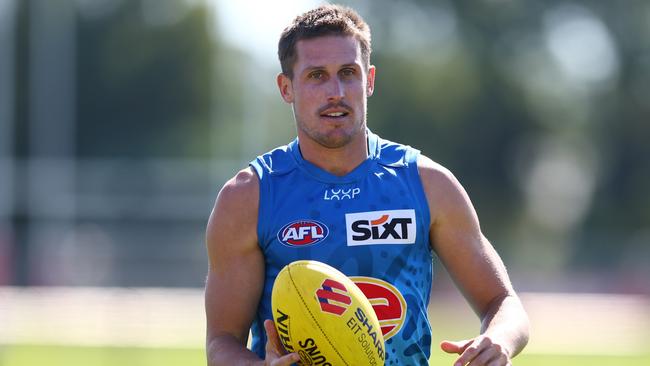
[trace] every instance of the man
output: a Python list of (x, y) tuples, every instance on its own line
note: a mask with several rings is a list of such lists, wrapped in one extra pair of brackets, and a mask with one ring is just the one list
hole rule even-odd
[[(450, 172), (410, 147), (383, 140), (366, 128), (367, 98), (373, 93), (376, 70), (370, 63), (370, 29), (355, 11), (345, 7), (325, 5), (299, 16), (282, 34), (278, 51), (282, 69), (277, 81), (282, 98), (293, 107), (298, 137), (291, 143), (259, 157), (225, 184), (219, 194), (207, 227), (209, 270), (206, 283), (207, 353), (209, 365), (289, 365), (299, 361), (298, 354), (285, 354), (272, 323), (270, 295), (275, 276), (284, 265), (299, 259), (319, 260), (334, 266), (356, 281), (376, 290), (369, 295), (383, 300), (384, 305), (375, 307), (378, 316), (387, 326), (382, 328), (386, 339), (386, 365), (426, 365), (430, 354), (431, 334), (426, 312), (431, 284), (433, 252), (438, 256), (481, 319), (481, 334), (470, 340), (441, 342), (442, 351), (460, 354), (454, 365), (510, 365), (510, 359), (522, 350), (528, 340), (528, 320), (499, 257), (481, 232), (476, 214), (465, 191)], [(246, 349), (249, 328), (253, 334), (252, 351)]]

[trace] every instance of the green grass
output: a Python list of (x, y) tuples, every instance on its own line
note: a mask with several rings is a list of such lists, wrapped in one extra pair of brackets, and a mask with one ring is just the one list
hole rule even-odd
[(528, 355), (524, 354), (515, 359), (514, 364), (518, 366), (547, 366), (551, 365), (562, 366), (644, 366), (650, 365), (650, 355), (628, 356), (589, 356), (545, 355)]
[(34, 366), (38, 365), (57, 366), (157, 366), (177, 365), (188, 366), (206, 364), (203, 351), (199, 349), (134, 348), (104, 347), (75, 347), (22, 345), (3, 346), (0, 350), (0, 366)]
[[(132, 348), (103, 347), (71, 347), (24, 345), (13, 345), (9, 346), (0, 346), (0, 366), (29, 366), (36, 365), (59, 366), (197, 366), (206, 364), (203, 350), (199, 349)], [(523, 354), (515, 359), (514, 365), (519, 366), (650, 366), (650, 355), (640, 356), (577, 356), (555, 355), (531, 355)], [(435, 354), (432, 358), (430, 365), (443, 366), (450, 366), (455, 358), (451, 355)]]

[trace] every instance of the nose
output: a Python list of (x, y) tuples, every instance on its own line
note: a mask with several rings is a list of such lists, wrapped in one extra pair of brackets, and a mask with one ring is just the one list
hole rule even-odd
[(328, 91), (328, 101), (338, 101), (344, 98), (345, 94), (344, 86), (343, 85), (342, 81), (336, 78), (334, 78), (330, 80)]

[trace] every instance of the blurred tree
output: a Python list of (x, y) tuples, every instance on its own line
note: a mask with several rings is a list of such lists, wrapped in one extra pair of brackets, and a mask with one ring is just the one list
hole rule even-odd
[(509, 31), (529, 23), (522, 19), (529, 14), (515, 4), (509, 4), (507, 11), (499, 12), (483, 3), (471, 3), (429, 2), (414, 1), (408, 6), (395, 2), (382, 1), (371, 3), (372, 24), (379, 23), (373, 28), (374, 46), (373, 63), (378, 66), (377, 89), (370, 101), (369, 114), (369, 126), (389, 138), (409, 143), (449, 168), (458, 176), (474, 200), (487, 232), (503, 246), (508, 244), (504, 237), (510, 228), (510, 223), (517, 214), (517, 205), (520, 201), (519, 192), (510, 171), (513, 160), (511, 156), (514, 142), (529, 134), (534, 125), (531, 115), (525, 108), (521, 96), (503, 72), (499, 39), (507, 36)]
[[(545, 0), (509, 1), (349, 0), (373, 27), (373, 62), (378, 68), (376, 93), (369, 101), (369, 127), (388, 139), (410, 144), (452, 170), (470, 193), (486, 232), (507, 260), (525, 270), (536, 269), (546, 274), (571, 270), (622, 274), (622, 279), (650, 277), (650, 145), (646, 141), (650, 133), (650, 3), (643, 0), (625, 2)], [(112, 1), (78, 1), (76, 152), (79, 157), (199, 157), (246, 161), (252, 159), (252, 147), (258, 154), (294, 136), (291, 110), (279, 99), (273, 78), (279, 67), (272, 70), (257, 65), (245, 51), (226, 47), (214, 33), (213, 20), (204, 2), (140, 0)], [(16, 157), (28, 156), (29, 125), (29, 2), (18, 2), (16, 66)], [(250, 126), (260, 128), (252, 142), (245, 147)], [(14, 224), (19, 228), (25, 219), (16, 214)], [(649, 287), (647, 280), (629, 288)]]
[(523, 268), (566, 270), (605, 268), (636, 273), (650, 260), (650, 147), (646, 140), (650, 134), (650, 27), (647, 22), (650, 4), (637, 0), (620, 7), (617, 3), (549, 0), (525, 1), (357, 1), (348, 3), (363, 10), (373, 29), (373, 63), (378, 66), (376, 94), (369, 101), (369, 126), (387, 138), (411, 144), (452, 170), (468, 190), (480, 215), (484, 229), (507, 258), (516, 255)]
[(210, 32), (210, 16), (205, 6), (176, 1), (155, 1), (137, 0), (113, 2), (112, 8), (80, 19), (78, 34), (78, 125), (77, 132), (78, 152), (81, 157), (96, 157), (191, 156), (208, 157), (210, 152), (210, 138), (212, 63), (216, 53)]

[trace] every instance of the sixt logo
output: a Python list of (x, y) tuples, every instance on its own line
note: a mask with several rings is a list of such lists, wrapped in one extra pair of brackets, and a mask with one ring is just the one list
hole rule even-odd
[(319, 302), (322, 311), (341, 316), (347, 309), (347, 306), (351, 304), (351, 299), (347, 294), (347, 290), (344, 285), (331, 279), (325, 279), (321, 287), (316, 292), (316, 296)]
[(346, 214), (347, 246), (354, 246), (376, 244), (411, 244), (415, 243), (416, 237), (416, 222), (415, 211), (411, 209), (393, 210), (366, 212)]
[(282, 243), (288, 246), (305, 246), (317, 243), (325, 239), (329, 233), (327, 226), (319, 222), (312, 220), (300, 220), (289, 223), (281, 228), (277, 235), (278, 240)]

